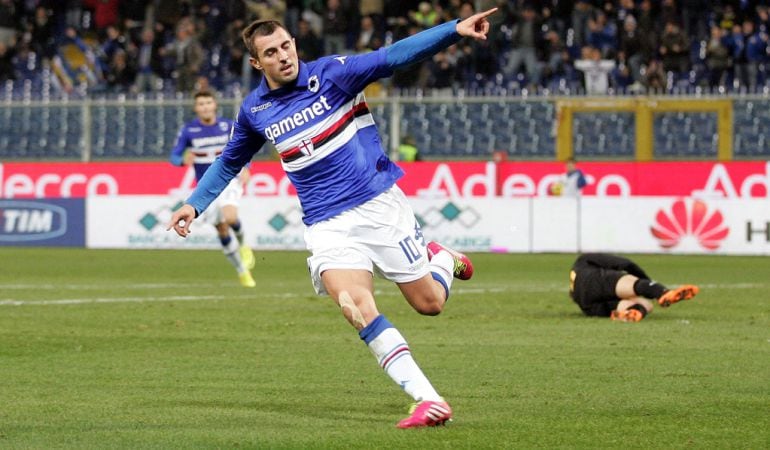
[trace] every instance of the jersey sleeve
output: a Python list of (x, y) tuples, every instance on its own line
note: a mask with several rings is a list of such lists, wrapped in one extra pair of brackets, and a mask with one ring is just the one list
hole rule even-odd
[(186, 132), (187, 128), (185, 125), (179, 131), (177, 136), (176, 143), (173, 149), (170, 156), (170, 161), (173, 165), (182, 166), (183, 164), (183, 156), (185, 151), (190, 145), (190, 141), (189, 137)]
[(265, 138), (253, 130), (252, 125), (249, 123), (247, 114), (242, 105), (231, 127), (230, 137), (220, 157), (227, 165), (238, 166), (239, 169), (248, 164), (252, 157), (261, 149), (265, 142)]
[(394, 70), (411, 65), (431, 56), (448, 47), (460, 41), (462, 37), (456, 30), (459, 20), (452, 20), (428, 29), (398, 41), (385, 49), (386, 53), (386, 60), (389, 67)]
[(197, 186), (191, 195), (185, 202), (192, 205), (196, 212), (196, 217), (202, 213), (219, 195), (225, 189), (229, 183), (241, 170), (243, 166), (229, 164), (220, 157), (216, 159), (206, 171), (204, 175), (199, 181)]
[(346, 56), (334, 56), (327, 59), (325, 68), (327, 76), (342, 90), (351, 95), (355, 95), (360, 92), (371, 83), (379, 79), (391, 76), (394, 72), (387, 66), (385, 49), (378, 50), (363, 54)]

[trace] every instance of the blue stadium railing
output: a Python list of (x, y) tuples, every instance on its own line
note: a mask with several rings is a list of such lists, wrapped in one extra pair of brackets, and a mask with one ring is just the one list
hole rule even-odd
[[(164, 160), (173, 146), (180, 125), (193, 116), (189, 99), (174, 95), (169, 98), (109, 98), (82, 100), (41, 100), (0, 98), (0, 161), (17, 160)], [(544, 96), (418, 96), (390, 96), (381, 99), (371, 98), (369, 103), (387, 149), (395, 150), (401, 137), (411, 135), (424, 159), (490, 159), (494, 152), (505, 152), (509, 159), (534, 160), (551, 160), (555, 158), (556, 103), (560, 97)], [(667, 112), (654, 115), (654, 158), (659, 159), (715, 159), (717, 154), (717, 114), (706, 112)], [(575, 113), (573, 128), (574, 155), (581, 159), (633, 160), (634, 156), (634, 114), (629, 112)], [(768, 159), (770, 153), (770, 95), (737, 95), (729, 97), (733, 102), (733, 157), (737, 159)], [(220, 99), (220, 114), (232, 117), (240, 102), (239, 98)], [(274, 159), (272, 152), (263, 151), (256, 158)]]

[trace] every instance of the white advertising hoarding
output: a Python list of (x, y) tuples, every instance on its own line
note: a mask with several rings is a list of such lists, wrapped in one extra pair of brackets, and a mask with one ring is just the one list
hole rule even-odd
[[(701, 199), (676, 197), (587, 197), (576, 199), (555, 197), (511, 198), (454, 198), (432, 199), (409, 197), (427, 240), (436, 240), (463, 251), (540, 252), (579, 252), (584, 251), (710, 254), (770, 254), (770, 203), (762, 199), (741, 198)], [(95, 248), (220, 248), (213, 226), (199, 221), (193, 224), (193, 234), (185, 240), (165, 230), (172, 211), (180, 201), (167, 196), (114, 196), (87, 198), (87, 247)], [(241, 201), (240, 214), (248, 244), (256, 249), (305, 250), (300, 208), (295, 196), (248, 198)]]

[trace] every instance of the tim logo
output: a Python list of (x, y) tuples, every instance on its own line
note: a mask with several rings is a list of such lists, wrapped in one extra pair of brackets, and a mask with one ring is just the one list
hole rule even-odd
[(658, 239), (660, 246), (665, 249), (670, 249), (682, 245), (685, 250), (696, 250), (700, 247), (709, 250), (717, 250), (729, 233), (729, 229), (724, 223), (724, 218), (719, 210), (711, 210), (702, 200), (686, 199), (677, 199), (669, 209), (661, 209), (657, 212), (654, 223), (651, 227), (651, 234)]
[(64, 208), (50, 204), (35, 202), (9, 201), (0, 201), (0, 242), (16, 242), (44, 240), (62, 236), (67, 232), (67, 213)]

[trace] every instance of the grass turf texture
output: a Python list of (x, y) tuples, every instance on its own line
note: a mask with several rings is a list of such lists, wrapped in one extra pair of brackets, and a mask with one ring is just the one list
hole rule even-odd
[(0, 448), (530, 448), (534, 447), (723, 448), (767, 448), (770, 444), (768, 421), (770, 358), (770, 258), (752, 257), (631, 255), (650, 274), (667, 284), (696, 283), (703, 289), (697, 299), (657, 310), (637, 324), (583, 317), (567, 297), (567, 272), (575, 255), (473, 255), (477, 273), (470, 282), (457, 282), (446, 311), (438, 317), (423, 317), (413, 312), (393, 285), (379, 279), (376, 284), (379, 308), (405, 335), (419, 364), (456, 411), (454, 423), (438, 429), (397, 430), (394, 423), (405, 416), (410, 399), (378, 368), (374, 359), (329, 299), (313, 295), (302, 253), (257, 252), (256, 289), (242, 289), (219, 251), (129, 251), (0, 248)]

